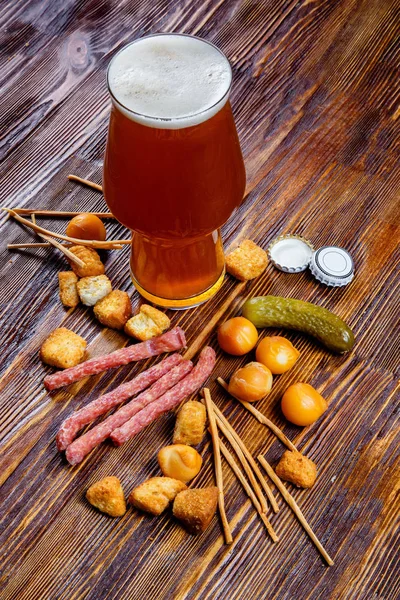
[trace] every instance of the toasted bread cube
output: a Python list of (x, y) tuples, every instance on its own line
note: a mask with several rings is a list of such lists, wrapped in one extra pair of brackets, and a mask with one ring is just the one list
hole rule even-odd
[(187, 401), (179, 411), (176, 420), (173, 438), (173, 444), (183, 444), (191, 446), (199, 444), (202, 440), (204, 435), (206, 420), (206, 409), (202, 403), (195, 401)]
[(113, 517), (123, 516), (126, 511), (126, 503), (122, 487), (119, 478), (112, 476), (108, 476), (90, 486), (86, 493), (86, 497), (89, 503), (101, 511)]
[(119, 330), (123, 329), (125, 324), (131, 316), (132, 312), (131, 302), (128, 294), (120, 290), (114, 290), (95, 304), (94, 311), (95, 316), (104, 326)]
[(239, 247), (225, 256), (226, 266), (227, 271), (237, 279), (241, 281), (245, 281), (253, 279), (261, 275), (267, 266), (268, 260), (267, 253), (259, 246), (250, 240), (243, 240), (239, 246)]
[(69, 259), (68, 260), (73, 271), (79, 277), (87, 277), (100, 275), (104, 274), (105, 270), (104, 266), (100, 259), (100, 257), (96, 250), (87, 246), (82, 246), (79, 245), (70, 247), (69, 249), (72, 253), (83, 261), (85, 265), (81, 267)]
[(139, 340), (144, 341), (148, 340), (154, 337), (161, 335), (162, 331), (160, 327), (150, 318), (144, 313), (139, 313), (131, 318), (126, 324), (124, 330), (126, 334)]
[(287, 450), (285, 451), (276, 467), (276, 474), (282, 479), (291, 482), (298, 487), (305, 488), (311, 488), (315, 482), (317, 474), (317, 469), (315, 463), (305, 456), (297, 452)]
[(173, 506), (173, 514), (182, 524), (188, 532), (195, 535), (203, 532), (207, 528), (216, 512), (218, 497), (218, 488), (214, 486), (210, 487), (194, 489), (192, 488), (181, 492), (176, 496)]
[(85, 277), (81, 278), (77, 284), (77, 288), (80, 299), (85, 306), (93, 306), (112, 291), (112, 285), (110, 279), (105, 275), (99, 275), (97, 276)]
[(71, 331), (65, 328), (58, 328), (53, 331), (43, 343), (40, 350), (40, 357), (43, 362), (52, 366), (63, 369), (75, 366), (80, 363), (84, 359), (87, 343), (82, 337)]
[(76, 307), (79, 303), (79, 296), (77, 290), (77, 286), (78, 278), (73, 271), (67, 271), (58, 273), (59, 285), (59, 294), (62, 304), (67, 307)]
[(140, 312), (143, 313), (151, 319), (152, 319), (155, 324), (160, 328), (162, 332), (166, 331), (171, 326), (170, 320), (165, 313), (157, 309), (152, 306), (146, 304), (142, 304), (140, 308)]
[(130, 503), (137, 508), (156, 516), (160, 515), (168, 506), (178, 493), (188, 488), (183, 482), (167, 477), (154, 477), (145, 481), (133, 490), (129, 497)]

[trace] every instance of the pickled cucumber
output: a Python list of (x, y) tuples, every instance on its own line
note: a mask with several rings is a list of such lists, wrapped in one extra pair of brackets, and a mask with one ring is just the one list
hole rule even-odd
[(314, 304), (295, 299), (273, 296), (263, 296), (253, 298), (245, 302), (242, 309), (243, 316), (248, 319), (258, 328), (275, 327), (291, 329), (303, 332), (314, 337), (332, 352), (341, 353), (350, 351), (354, 345), (354, 334), (344, 321), (326, 309)]

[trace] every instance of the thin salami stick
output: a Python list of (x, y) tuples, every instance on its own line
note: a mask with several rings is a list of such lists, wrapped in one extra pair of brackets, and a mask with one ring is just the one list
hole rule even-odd
[(142, 410), (122, 426), (114, 430), (110, 437), (115, 445), (119, 446), (133, 437), (159, 416), (175, 407), (184, 399), (191, 394), (199, 390), (211, 373), (214, 367), (216, 359), (214, 350), (210, 347), (205, 347), (200, 354), (198, 362), (190, 374), (157, 400)]
[(65, 450), (73, 441), (80, 430), (86, 425), (106, 413), (112, 408), (137, 394), (147, 388), (168, 372), (184, 359), (178, 354), (173, 354), (152, 367), (142, 372), (131, 380), (117, 387), (108, 393), (94, 400), (79, 410), (75, 412), (62, 423), (56, 437), (57, 447), (59, 451)]
[(159, 398), (166, 392), (175, 385), (190, 372), (193, 366), (192, 361), (183, 361), (164, 375), (148, 389), (122, 407), (102, 422), (86, 433), (75, 440), (66, 450), (66, 458), (71, 465), (78, 464), (94, 448), (106, 439), (112, 432), (116, 428), (122, 425), (145, 407)]
[(186, 343), (184, 331), (179, 327), (175, 328), (155, 338), (126, 347), (104, 356), (97, 357), (86, 361), (76, 366), (53, 374), (45, 377), (44, 382), (46, 389), (50, 391), (62, 387), (69, 385), (86, 377), (92, 375), (136, 361), (141, 360), (167, 352), (177, 351), (184, 347)]

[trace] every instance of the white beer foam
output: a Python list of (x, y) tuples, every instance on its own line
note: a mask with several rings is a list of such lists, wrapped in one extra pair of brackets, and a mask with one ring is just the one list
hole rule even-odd
[(232, 75), (228, 60), (216, 47), (198, 38), (184, 35), (162, 34), (142, 38), (125, 47), (115, 56), (110, 65), (108, 73), (108, 83), (114, 101), (122, 112), (132, 120), (151, 127), (170, 129), (176, 129), (193, 126), (205, 121), (218, 112), (227, 101)]

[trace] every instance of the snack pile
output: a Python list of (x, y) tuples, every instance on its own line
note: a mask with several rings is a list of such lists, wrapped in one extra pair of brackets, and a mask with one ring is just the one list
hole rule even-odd
[[(87, 501), (98, 510), (112, 517), (123, 517), (129, 505), (156, 517), (170, 509), (171, 514), (189, 533), (196, 535), (205, 531), (219, 508), (226, 543), (232, 543), (232, 535), (225, 511), (221, 456), (225, 458), (248, 495), (274, 543), (279, 539), (266, 515), (270, 507), (275, 514), (280, 508), (268, 483), (248, 449), (212, 398), (209, 389), (202, 387), (214, 370), (217, 355), (211, 346), (203, 346), (195, 364), (179, 353), (186, 345), (185, 332), (179, 327), (171, 328), (169, 316), (151, 305), (142, 304), (134, 316), (129, 294), (114, 288), (96, 248), (120, 248), (130, 240), (106, 241), (106, 230), (101, 220), (94, 214), (85, 213), (72, 218), (62, 239), (74, 243), (67, 248), (52, 241), (66, 256), (72, 270), (58, 273), (60, 299), (64, 306), (73, 309), (80, 303), (93, 309), (94, 316), (101, 325), (120, 331), (139, 341), (107, 355), (87, 359), (87, 341), (74, 332), (62, 327), (55, 329), (42, 344), (39, 356), (44, 363), (62, 370), (45, 376), (44, 384), (48, 391), (56, 390), (92, 375), (166, 353), (160, 361), (69, 415), (61, 424), (56, 438), (57, 448), (71, 465), (77, 465), (109, 438), (117, 447), (129, 441), (166, 412), (177, 409), (172, 443), (159, 449), (157, 457), (161, 474), (144, 480), (131, 491), (127, 500), (120, 480), (112, 475), (91, 484), (86, 493)], [(290, 340), (280, 335), (259, 337), (259, 330), (270, 327), (300, 331), (315, 338), (327, 349), (338, 354), (351, 351), (354, 345), (354, 334), (343, 320), (324, 308), (298, 299), (272, 296), (260, 296), (246, 300), (241, 313), (219, 325), (216, 338), (222, 351), (236, 357), (254, 354), (230, 376), (229, 383), (217, 377), (218, 383), (287, 447), (274, 471), (262, 454), (257, 458), (329, 565), (333, 562), (309, 526), (294, 499), (280, 480), (286, 481), (300, 488), (311, 488), (317, 481), (317, 465), (302, 453), (281, 430), (255, 407), (254, 403), (266, 398), (272, 389), (274, 378), (290, 371), (300, 358), (300, 353)], [(281, 411), (289, 422), (302, 427), (314, 424), (329, 407), (321, 394), (306, 382), (293, 382), (285, 391), (281, 400)], [(314, 257), (312, 244), (297, 236), (282, 236), (269, 247), (270, 260), (283, 271), (300, 272), (325, 249), (319, 249)], [(264, 273), (268, 262), (268, 254), (251, 240), (243, 240), (237, 248), (226, 255), (226, 271), (241, 282), (250, 281)], [(216, 486), (189, 487), (203, 467), (203, 457), (195, 447), (202, 443), (208, 427), (211, 434)], [(285, 263), (293, 257), (293, 243), (303, 250), (302, 263), (293, 267)], [(238, 463), (218, 434), (224, 436), (236, 455)], [(31, 223), (10, 209), (9, 213), (24, 224)], [(34, 219), (30, 226), (37, 231), (58, 236), (37, 226)], [(204, 402), (193, 399), (193, 394), (203, 395)], [(353, 268), (351, 256), (347, 262)], [(93, 425), (100, 416), (105, 418)]]
[[(160, 449), (157, 458), (163, 476), (152, 477), (142, 482), (131, 491), (128, 501), (131, 506), (154, 516), (159, 516), (172, 506), (172, 514), (188, 532), (194, 535), (204, 532), (210, 523), (217, 510), (218, 490), (213, 486), (202, 488), (188, 488), (187, 484), (198, 475), (202, 466), (202, 457), (193, 446), (202, 442), (205, 433), (206, 417), (204, 405), (196, 401), (190, 401), (183, 405), (176, 418), (173, 444)], [(86, 498), (95, 508), (113, 517), (123, 516), (126, 511), (126, 503), (120, 480), (115, 477), (106, 477), (91, 486), (86, 493)], [(180, 442), (176, 443), (177, 438)]]

